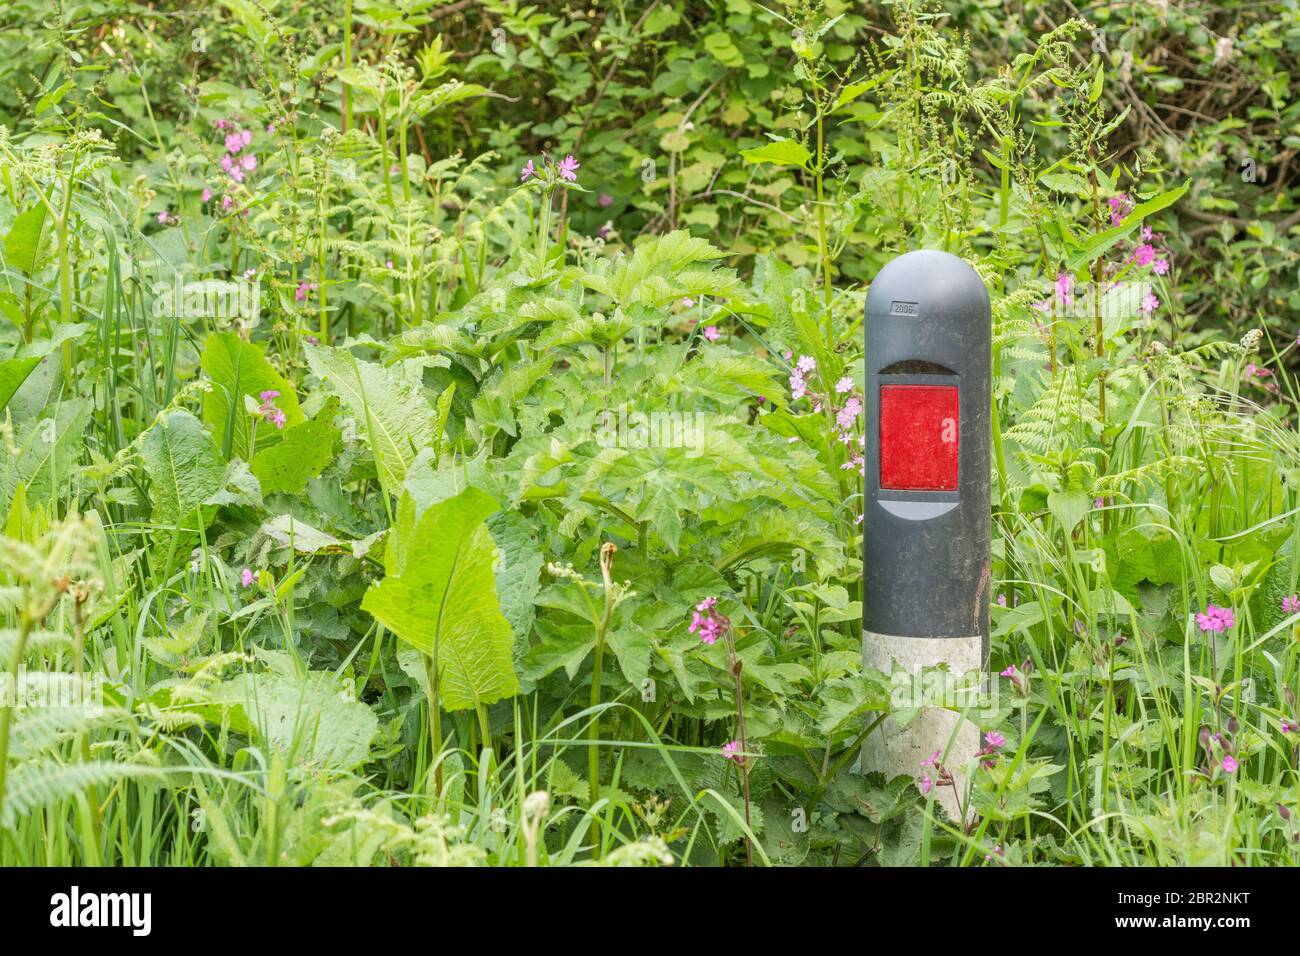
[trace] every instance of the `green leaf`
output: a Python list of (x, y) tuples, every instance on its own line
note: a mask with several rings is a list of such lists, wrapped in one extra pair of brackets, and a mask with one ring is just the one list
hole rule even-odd
[(1187, 180), (1180, 186), (1159, 195), (1135, 207), (1126, 218), (1117, 225), (1091, 236), (1066, 263), (1066, 271), (1073, 272), (1102, 255), (1132, 232), (1145, 218), (1158, 212), (1178, 201), (1187, 192), (1191, 180)]
[(368, 760), (370, 743), (377, 729), (377, 718), (368, 706), (342, 691), (334, 675), (326, 672), (307, 672), (301, 680), (273, 673), (245, 673), (221, 684), (216, 690), (217, 700), (234, 729), (285, 750), (293, 749), (298, 763), (336, 769), (352, 769)]
[(390, 368), (357, 359), (346, 350), (307, 345), (306, 354), (313, 372), (333, 387), (360, 424), (359, 432), (368, 442), (374, 455), (381, 486), (390, 495), (399, 495), (408, 469), (421, 449), (434, 446), (437, 437), (434, 412), (415, 381), (398, 368)]
[(393, 536), (399, 540), (385, 552), (386, 577), (367, 591), (361, 607), (410, 645), (436, 660), (441, 689), (441, 705), (451, 711), (486, 705), (520, 693), (513, 665), (511, 629), (500, 609), (493, 572), (496, 551), (484, 520), (499, 508), (492, 496), (470, 487), (458, 495), (430, 507), (416, 520), (410, 496), (403, 498)]
[(40, 358), (23, 358), (21, 359), (11, 359), (0, 362), (0, 411), (2, 411), (15, 391), (19, 388), (39, 362)]
[(38, 416), (29, 420), (17, 436), (18, 456), (5, 455), (0, 464), (0, 502), (7, 506), (10, 497), (20, 484), (25, 487), (27, 499), (34, 503), (56, 498), (67, 488), (74, 463), (81, 453), (84, 443), (86, 425), (91, 413), (91, 405), (86, 399), (50, 403)]
[(339, 437), (339, 432), (332, 422), (339, 402), (332, 396), (314, 419), (285, 429), (281, 440), (269, 448), (257, 450), (251, 465), (251, 472), (259, 480), (263, 495), (279, 492), (300, 495), (305, 489), (308, 479), (318, 476), (333, 458), (335, 445)]
[(544, 556), (537, 541), (538, 531), (534, 525), (517, 512), (507, 511), (492, 516), (487, 523), (493, 539), (502, 554), (504, 562), (496, 577), (497, 592), (503, 614), (509, 622), (518, 646), (526, 646), (533, 622), (535, 610), (534, 601), (538, 593), (540, 572), (544, 562)]
[(639, 693), (649, 675), (650, 659), (652, 648), (652, 636), (650, 632), (634, 623), (629, 622), (623, 626), (612, 630), (606, 635), (606, 641), (618, 661), (620, 669), (631, 686)]
[(1089, 102), (1093, 103), (1098, 100), (1102, 92), (1104, 84), (1104, 64), (1100, 61), (1090, 86), (1089, 95)]
[(224, 488), (225, 464), (211, 438), (197, 418), (185, 411), (172, 411), (147, 432), (141, 445), (140, 454), (144, 469), (150, 480), (150, 495), (153, 505), (152, 518), (158, 525), (197, 531), (207, 526), (216, 508), (206, 502)]
[(4, 240), (4, 252), (6, 263), (12, 268), (30, 276), (36, 269), (42, 234), (47, 212), (44, 202), (39, 202), (17, 216)]
[(536, 625), (540, 641), (529, 648), (525, 656), (524, 674), (529, 681), (539, 681), (553, 672), (562, 667), (571, 682), (575, 679), (581, 665), (594, 648), (595, 640), (593, 627), (590, 623), (574, 624), (557, 623), (548, 619), (539, 619)]
[(1082, 492), (1052, 492), (1048, 497), (1048, 507), (1050, 511), (1060, 524), (1064, 532), (1069, 535), (1088, 512), (1092, 503), (1088, 495)]
[(273, 424), (249, 414), (245, 406), (245, 397), (250, 397), (260, 404), (261, 392), (271, 390), (280, 393), (273, 401), (286, 414), (285, 428), (291, 428), (304, 421), (294, 389), (270, 364), (262, 347), (246, 341), (233, 332), (217, 332), (207, 336), (201, 363), (213, 386), (203, 399), (203, 421), (211, 430), (215, 442), (225, 458), (248, 458), (250, 438), (255, 430), (255, 452), (280, 442), (280, 430)]
[(805, 169), (812, 154), (798, 141), (787, 139), (778, 139), (755, 148), (742, 150), (741, 154), (746, 164), (772, 164), (780, 166), (792, 166)]

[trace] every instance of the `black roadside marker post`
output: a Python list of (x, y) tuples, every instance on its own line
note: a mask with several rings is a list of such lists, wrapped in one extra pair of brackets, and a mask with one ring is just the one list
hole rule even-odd
[[(866, 304), (866, 417), (863, 639), (863, 663), (892, 676), (891, 695), (894, 709), (920, 708), (913, 719), (901, 728), (892, 716), (867, 738), (863, 754), (863, 770), (933, 779), (935, 799), (956, 819), (958, 798), (966, 786), (964, 768), (979, 749), (979, 728), (953, 710), (982, 692), (989, 642), (991, 322), (989, 296), (976, 271), (962, 259), (941, 251), (919, 249), (888, 262), (870, 286)], [(955, 776), (952, 786), (943, 786), (931, 760), (934, 751)]]

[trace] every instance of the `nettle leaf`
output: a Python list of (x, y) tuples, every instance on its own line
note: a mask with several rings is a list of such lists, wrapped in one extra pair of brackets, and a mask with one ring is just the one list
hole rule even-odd
[(213, 439), (225, 458), (249, 458), (250, 437), (254, 438), (255, 451), (273, 446), (281, 440), (281, 432), (275, 425), (247, 412), (245, 398), (251, 398), (258, 405), (262, 391), (275, 391), (280, 394), (273, 401), (285, 414), (285, 428), (290, 429), (304, 421), (294, 390), (269, 362), (262, 347), (241, 338), (234, 332), (218, 332), (207, 336), (201, 362), (202, 368), (211, 380), (213, 388), (205, 394), (203, 402), (203, 421), (212, 431)]
[(151, 481), (150, 494), (153, 505), (152, 520), (167, 526), (183, 526), (195, 530), (206, 525), (214, 509), (204, 504), (223, 487), (226, 466), (209, 435), (197, 418), (185, 411), (173, 411), (150, 429), (142, 442), (140, 453), (145, 471)]
[(358, 433), (369, 444), (374, 456), (381, 486), (390, 495), (399, 495), (407, 472), (420, 450), (434, 445), (437, 439), (434, 411), (422, 393), (417, 381), (401, 367), (386, 367), (358, 359), (345, 349), (307, 345), (306, 354), (312, 371), (336, 390), (359, 423)]
[(385, 560), (386, 577), (367, 591), (361, 607), (410, 645), (435, 659), (441, 686), (441, 705), (451, 711), (487, 705), (521, 692), (513, 666), (511, 627), (501, 612), (493, 570), (496, 553), (485, 519), (499, 509), (492, 496), (470, 487), (458, 495), (429, 507), (416, 519), (412, 499), (404, 495)]
[(3, 243), (5, 261), (11, 268), (28, 275), (36, 271), (42, 236), (47, 214), (46, 204), (39, 202), (16, 217)]
[(334, 449), (339, 437), (339, 429), (332, 423), (338, 408), (338, 398), (331, 396), (315, 418), (285, 429), (281, 440), (268, 448), (256, 450), (250, 469), (260, 483), (263, 494), (277, 493), (302, 494), (310, 478), (317, 477), (334, 458)]
[(2, 411), (12, 396), (23, 383), (40, 361), (40, 358), (27, 358), (11, 359), (0, 362), (0, 411)]
[(791, 166), (806, 169), (811, 156), (807, 148), (797, 141), (789, 139), (778, 139), (755, 148), (742, 150), (741, 154), (746, 164), (772, 164), (780, 166)]

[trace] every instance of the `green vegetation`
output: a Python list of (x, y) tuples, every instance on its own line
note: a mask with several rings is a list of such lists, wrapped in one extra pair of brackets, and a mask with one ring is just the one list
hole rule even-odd
[[(1300, 14), (1287, 2), (1076, 7), (1068, 2), (649, 0), (571, 5), (427, 0), (224, 0), (219, 4), (14, 0), (0, 14), (0, 658), (0, 865), (1135, 865), (1300, 864), (1300, 437), (1296, 430), (1300, 100), (1289, 93), (1300, 52)], [(891, 711), (890, 677), (861, 667), (863, 463), (863, 306), (867, 285), (885, 261), (914, 248), (940, 248), (968, 259), (989, 287), (994, 319), (992, 705), (970, 711), (988, 746), (970, 768), (967, 827), (941, 812), (934, 768), (892, 780), (856, 772), (861, 745)]]

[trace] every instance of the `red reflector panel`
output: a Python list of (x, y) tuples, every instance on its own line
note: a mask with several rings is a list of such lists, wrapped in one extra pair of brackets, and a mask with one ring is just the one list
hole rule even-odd
[(956, 491), (958, 484), (959, 442), (959, 396), (957, 387), (925, 385), (883, 385), (880, 390), (880, 483), (883, 490)]

